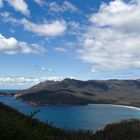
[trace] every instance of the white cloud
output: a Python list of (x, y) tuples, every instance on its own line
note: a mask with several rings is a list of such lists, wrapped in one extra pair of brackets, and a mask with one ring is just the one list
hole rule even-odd
[(45, 0), (34, 0), (38, 5), (42, 6), (46, 3)]
[(12, 37), (8, 38), (4, 37), (1, 33), (0, 35), (0, 53), (12, 54), (23, 53), (25, 54), (34, 53), (34, 54), (43, 53), (45, 50), (43, 47), (37, 44), (33, 44), (29, 45), (29, 44), (25, 42), (19, 41)]
[(0, 1), (0, 7), (4, 6), (3, 5), (3, 1), (1, 0)]
[(28, 20), (24, 18), (22, 19), (17, 19), (10, 16), (10, 14), (4, 12), (3, 14), (2, 12), (1, 16), (4, 18), (2, 20), (5, 22), (9, 22), (17, 26), (18, 25), (22, 25), (24, 29), (25, 30), (33, 33), (39, 36), (57, 36), (61, 35), (66, 31), (67, 27), (66, 22), (63, 20), (57, 20), (50, 22), (46, 21), (42, 23), (35, 23), (31, 22)]
[(139, 29), (140, 21), (140, 2), (135, 0), (126, 3), (120, 0), (114, 0), (116, 1), (112, 1), (108, 4), (102, 4), (98, 12), (91, 15), (90, 19), (91, 23), (86, 32), (81, 39), (81, 44), (83, 45), (82, 49), (78, 50), (79, 55), (80, 59), (89, 63), (93, 64), (95, 69), (102, 69), (108, 70), (117, 69), (138, 68), (140, 68), (140, 27)]
[(51, 12), (58, 12), (56, 13), (68, 11), (73, 12), (77, 12), (78, 10), (76, 6), (71, 3), (67, 1), (64, 1), (62, 5), (59, 5), (55, 2), (50, 2), (49, 4), (49, 8)]
[(24, 88), (28, 88), (34, 85), (47, 80), (61, 81), (63, 78), (61, 77), (54, 77), (56, 76), (52, 77), (43, 77), (39, 78), (29, 77), (23, 77), (25, 76), (17, 77), (7, 76), (5, 77), (0, 77), (0, 87), (3, 88), (7, 88), (5, 89), (10, 88), (8, 89), (13, 88), (22, 88), (20, 89)]
[(97, 76), (98, 71), (97, 73), (96, 69), (92, 68), (91, 71), (91, 73), (95, 76)]
[(64, 48), (59, 47), (55, 47), (54, 50), (60, 52), (65, 52), (68, 51)]
[(68, 9), (72, 12), (77, 12), (78, 10), (76, 7), (76, 6), (71, 3), (67, 1), (64, 1), (63, 5), (63, 9), (68, 10)]
[(50, 77), (45, 78), (45, 77), (41, 79), (45, 80), (44, 79), (48, 80), (59, 81), (63, 80), (65, 78), (54, 76)]
[(40, 70), (43, 71), (48, 71), (46, 72), (50, 71), (53, 71), (53, 69), (51, 68), (41, 67)]
[(66, 28), (66, 24), (65, 21), (59, 21), (59, 20), (51, 22), (51, 23), (46, 22), (42, 24), (36, 24), (29, 21), (25, 19), (23, 19), (22, 18), (21, 23), (24, 27), (25, 30), (29, 31), (41, 36), (57, 36), (63, 34), (67, 27)]
[(39, 71), (42, 71), (49, 72), (53, 71), (53, 68), (49, 68), (44, 66), (35, 65), (32, 67)]
[(128, 3), (125, 3), (121, 0), (117, 0), (110, 2), (109, 5), (105, 4), (102, 4), (98, 13), (92, 15), (90, 19), (94, 24), (96, 24), (101, 27), (108, 26), (109, 26), (116, 29), (123, 30), (125, 32), (136, 32), (140, 33), (140, 27), (139, 29), (140, 21), (140, 17), (139, 19), (140, 11), (140, 4), (139, 0), (132, 0)]
[(30, 11), (29, 11), (27, 3), (23, 0), (7, 0), (8, 3), (17, 11), (21, 12), (23, 14), (28, 16), (30, 13)]

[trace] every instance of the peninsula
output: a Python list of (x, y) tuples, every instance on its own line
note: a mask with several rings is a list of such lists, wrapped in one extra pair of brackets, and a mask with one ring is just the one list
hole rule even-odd
[(84, 81), (73, 79), (65, 78), (67, 79), (65, 79), (61, 81), (46, 81), (38, 84), (28, 89), (20, 91), (20, 92), (16, 94), (16, 98), (20, 99), (25, 102), (34, 105), (51, 105), (49, 104), (58, 105), (66, 104), (69, 105), (84, 105), (93, 103), (114, 104), (124, 105), (131, 106), (140, 107), (140, 80), (115, 80), (117, 79), (111, 80), (92, 80)]

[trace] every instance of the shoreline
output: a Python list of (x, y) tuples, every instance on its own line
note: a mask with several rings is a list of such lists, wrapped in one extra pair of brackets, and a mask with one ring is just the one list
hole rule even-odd
[(29, 102), (21, 100), (17, 98), (15, 99), (19, 100), (20, 100), (20, 101), (33, 106), (83, 106), (94, 105), (98, 104), (96, 105), (107, 105), (116, 106), (120, 107), (133, 109), (138, 110), (140, 111), (140, 107), (139, 106), (124, 104), (117, 104), (116, 101), (113, 105), (113, 103), (107, 103), (109, 102), (105, 103), (106, 102), (102, 103), (103, 102), (99, 103), (101, 102), (96, 103), (98, 102), (94, 103), (96, 102), (91, 103), (87, 103), (73, 104), (66, 104), (60, 103), (56, 104), (54, 103), (50, 104), (52, 103), (48, 104), (47, 103), (45, 104), (40, 104), (42, 103), (39, 104), (35, 102), (30, 102), (29, 100)]
[(111, 103), (99, 103), (101, 102), (97, 103), (98, 102), (94, 103), (90, 103), (84, 104), (85, 103), (81, 104), (60, 104), (62, 103), (56, 104), (51, 103), (53, 104), (46, 104), (48, 103), (44, 104), (39, 104), (32, 102), (27, 102), (17, 98), (14, 97), (16, 96), (11, 96), (5, 95), (0, 97), (5, 97), (3, 96), (8, 97), (12, 97), (16, 99), (17, 100), (19, 100), (24, 103), (34, 106), (81, 106), (96, 105), (105, 105), (116, 106), (124, 108), (128, 108), (138, 110), (140, 111), (140, 107), (131, 105), (123, 104), (119, 104), (113, 103), (115, 104)]
[[(106, 105), (106, 107), (112, 107), (110, 106), (115, 107), (119, 107), (128, 109), (132, 109), (133, 112), (135, 110), (140, 111), (140, 108), (126, 105), (114, 104), (113, 104), (105, 103), (107, 104), (103, 103), (91, 103), (83, 106), (97, 105), (101, 105), (101, 109), (102, 107), (102, 106)], [(65, 105), (67, 104), (56, 105), (50, 104), (52, 105), (49, 104), (47, 105), (42, 105), (40, 106), (45, 106), (49, 107), (50, 105), (50, 107), (55, 106), (59, 107), (57, 108), (65, 106), (66, 107), (72, 106), (77, 107), (77, 106), (80, 107), (84, 105), (69, 105), (71, 104), (67, 105), (69, 104)], [(96, 130), (95, 131), (95, 132), (99, 130), (103, 130), (103, 128), (109, 124), (111, 124), (109, 123), (106, 124), (98, 129)], [(23, 103), (27, 104), (31, 106), (39, 106), (41, 105), (36, 105), (30, 104), (26, 102), (24, 102), (20, 100), (20, 102)], [(10, 107), (15, 109), (15, 108), (11, 106), (3, 101), (4, 102), (0, 101), (0, 103), (2, 103)], [(121, 119), (123, 120), (119, 120), (112, 122), (111, 123), (120, 123), (118, 122), (122, 121), (126, 119)], [(81, 130), (87, 131), (89, 130), (84, 129)], [(20, 99), (15, 98), (15, 100), (19, 100)], [(20, 111), (19, 111), (19, 112), (23, 113)], [(89, 128), (90, 132), (91, 130)], [(7, 97), (6, 95), (5, 97)], [(12, 96), (11, 98), (13, 98)], [(25, 115), (27, 115), (26, 113)], [(41, 122), (43, 122), (42, 120)]]
[[(112, 104), (112, 106), (119, 106), (120, 107), (133, 109), (138, 110), (140, 111), (140, 107), (131, 106), (127, 105), (115, 104), (117, 105)], [(110, 103), (110, 105), (111, 105), (111, 104)]]
[(103, 103), (95, 103), (91, 104), (87, 104), (90, 105), (96, 104), (99, 105), (103, 105), (116, 106), (124, 108), (128, 108), (138, 110), (140, 111), (140, 107), (132, 106), (120, 104), (113, 104), (105, 103), (107, 104)]
[[(19, 139), (23, 140), (25, 139), (44, 140), (52, 138), (55, 140), (55, 139), (60, 140), (64, 139), (69, 140), (71, 139), (76, 140), (82, 140), (84, 139), (89, 140), (93, 139), (100, 140), (106, 138), (108, 139), (106, 140), (110, 140), (110, 137), (111, 136), (113, 135), (115, 137), (111, 137), (113, 139), (115, 139), (115, 138), (124, 140), (127, 139), (133, 140), (134, 138), (139, 139), (140, 137), (139, 133), (138, 133), (140, 129), (140, 120), (136, 119), (124, 120), (112, 123), (107, 124), (101, 128), (98, 128), (100, 129), (94, 131), (90, 130), (80, 130), (82, 129), (75, 130), (60, 128), (57, 127), (48, 122), (43, 122), (39, 120), (32, 117), (28, 116), (23, 113), (22, 113), (10, 106), (0, 102), (0, 110), (3, 115), (0, 115), (1, 125), (0, 134), (1, 132), (1, 138), (4, 139), (10, 140), (12, 138), (16, 139), (14, 140), (19, 140)], [(133, 136), (131, 133), (128, 132), (133, 132)], [(22, 123), (22, 128), (21, 126)], [(120, 135), (117, 134), (122, 134)]]

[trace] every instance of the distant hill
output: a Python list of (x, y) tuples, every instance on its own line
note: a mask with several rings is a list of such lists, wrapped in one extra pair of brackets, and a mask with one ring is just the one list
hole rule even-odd
[(84, 81), (72, 79), (67, 79), (60, 81), (46, 81), (38, 84), (26, 90), (21, 91), (20, 94), (16, 94), (16, 97), (19, 98), (28, 103), (36, 105), (53, 104), (77, 104), (82, 105), (92, 103), (108, 103), (115, 104), (130, 105), (140, 107), (140, 80), (92, 80)]
[(8, 93), (1, 91), (0, 92), (0, 96), (13, 96), (17, 93)]

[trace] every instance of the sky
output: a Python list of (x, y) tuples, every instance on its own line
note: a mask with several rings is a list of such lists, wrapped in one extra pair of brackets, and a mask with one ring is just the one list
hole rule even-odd
[(81, 80), (97, 79), (101, 80), (112, 79), (140, 79), (140, 9), (140, 0), (0, 0), (0, 89), (24, 89), (43, 81), (48, 80), (61, 80), (65, 78), (73, 78)]

